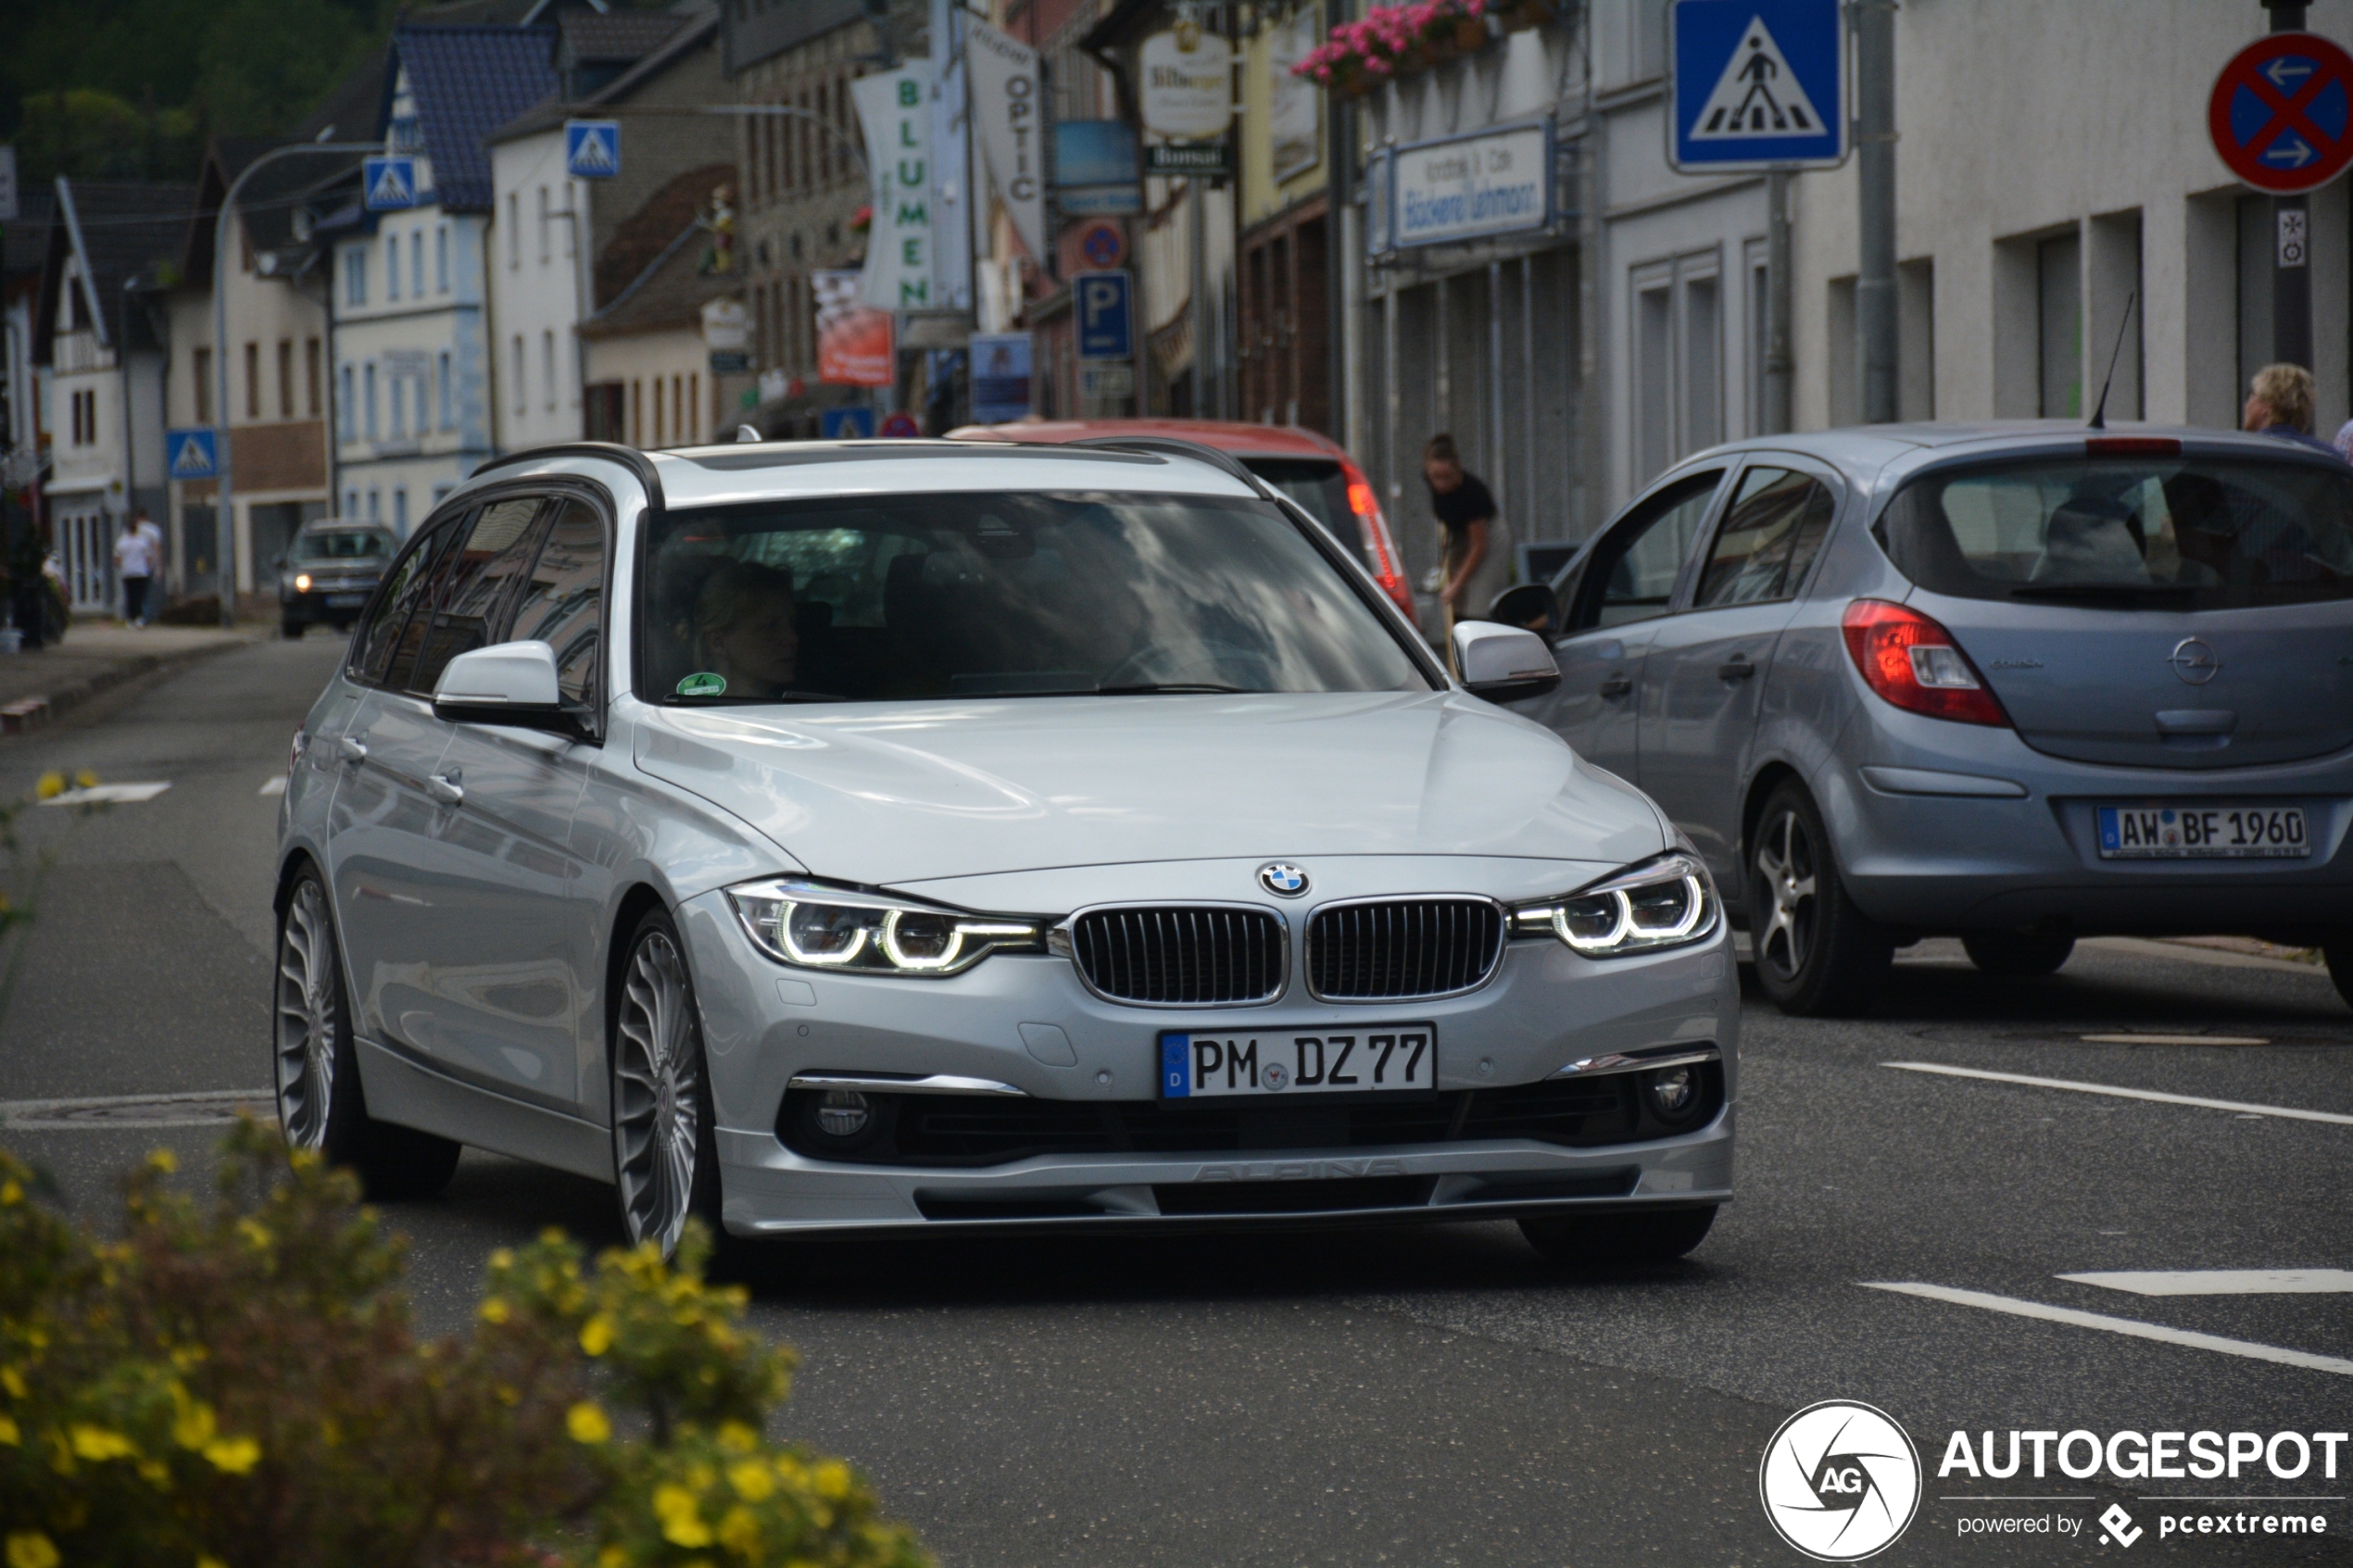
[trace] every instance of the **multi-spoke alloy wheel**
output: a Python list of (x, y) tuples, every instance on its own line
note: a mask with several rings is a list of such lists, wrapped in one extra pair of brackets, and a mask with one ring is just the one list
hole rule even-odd
[(618, 1196), (623, 1224), (632, 1242), (654, 1241), (667, 1256), (675, 1248), (699, 1193), (715, 1173), (705, 1169), (702, 1056), (690, 982), (673, 934), (665, 920), (650, 918), (638, 933), (625, 969), (614, 1039), (612, 1109)]
[(286, 909), (279, 945), (275, 1016), (275, 1084), (282, 1128), (290, 1146), (313, 1151), (324, 1148), (334, 1102), (337, 1049), (343, 1025), (333, 939), (323, 889), (315, 878), (307, 876), (298, 882)]
[(1753, 941), (1757, 962), (1770, 966), (1779, 979), (1795, 979), (1811, 952), (1817, 893), (1817, 847), (1798, 810), (1786, 806), (1764, 823), (1756, 856), (1756, 871), (1768, 915)]

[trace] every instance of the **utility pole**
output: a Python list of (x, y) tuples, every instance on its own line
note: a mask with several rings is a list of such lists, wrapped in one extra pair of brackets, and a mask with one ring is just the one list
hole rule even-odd
[(1898, 362), (1896, 279), (1894, 0), (1855, 0), (1851, 12), (1856, 34), (1856, 131), (1859, 180), (1858, 221), (1860, 243), (1856, 306), (1858, 365), (1863, 422), (1891, 422), (1896, 418)]
[(1793, 428), (1792, 396), (1793, 368), (1792, 343), (1792, 239), (1788, 200), (1794, 174), (1788, 168), (1777, 168), (1768, 174), (1768, 224), (1767, 332), (1763, 368), (1763, 433), (1788, 433)]
[[(2311, 311), (2309, 196), (2301, 194), (2273, 197), (2273, 360), (2310, 368), (2313, 363)], [(2272, 33), (2304, 31), (2307, 7), (2302, 0), (2264, 0)]]

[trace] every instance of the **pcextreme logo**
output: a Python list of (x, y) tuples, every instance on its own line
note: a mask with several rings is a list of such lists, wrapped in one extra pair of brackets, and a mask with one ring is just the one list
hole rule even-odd
[(1768, 1444), (1759, 1472), (1760, 1497), (1769, 1523), (1792, 1548), (1815, 1561), (1843, 1562), (1869, 1558), (1898, 1540), (1917, 1514), (1922, 1489), (1922, 1465), (1911, 1439), (1898, 1424), (1875, 1407), (1853, 1401), (1829, 1399), (1806, 1408), (1784, 1422)]

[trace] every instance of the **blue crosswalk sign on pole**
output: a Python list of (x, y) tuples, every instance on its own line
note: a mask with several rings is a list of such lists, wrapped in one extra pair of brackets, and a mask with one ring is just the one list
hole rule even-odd
[(167, 432), (166, 447), (170, 478), (173, 480), (196, 480), (218, 478), (217, 430), (208, 427), (173, 429)]
[(401, 210), (416, 206), (415, 158), (405, 156), (381, 156), (363, 158), (363, 197), (365, 208), (372, 211)]
[(1674, 0), (1670, 25), (1672, 77), (1669, 163), (1680, 172), (1694, 173), (1831, 167), (1843, 162), (1848, 151), (1847, 69), (1840, 0)]
[(565, 124), (567, 172), (574, 178), (604, 179), (615, 177), (620, 172), (619, 125), (615, 120), (570, 119)]

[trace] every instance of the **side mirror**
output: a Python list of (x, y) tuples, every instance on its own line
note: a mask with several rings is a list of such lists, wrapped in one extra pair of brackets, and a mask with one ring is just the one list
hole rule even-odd
[(434, 696), (434, 716), (447, 721), (497, 724), (547, 731), (582, 738), (585, 732), (578, 716), (562, 706), (554, 649), (545, 641), (517, 641), (472, 650), (452, 659), (442, 672)]
[(1494, 702), (1508, 702), (1545, 695), (1559, 685), (1562, 676), (1544, 638), (1535, 633), (1494, 622), (1457, 622), (1452, 634), (1455, 661), (1463, 684), (1470, 693)]

